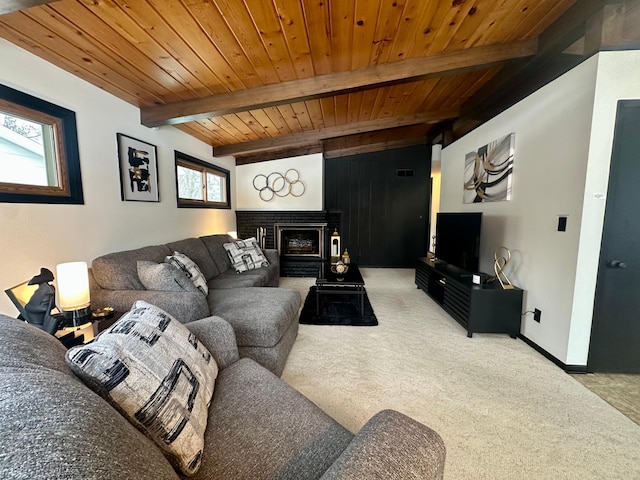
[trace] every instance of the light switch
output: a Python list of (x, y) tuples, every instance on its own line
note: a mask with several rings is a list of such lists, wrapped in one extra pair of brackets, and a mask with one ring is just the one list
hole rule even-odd
[(558, 219), (558, 225), (557, 230), (560, 232), (564, 232), (566, 231), (567, 221), (567, 217), (565, 216), (559, 216)]

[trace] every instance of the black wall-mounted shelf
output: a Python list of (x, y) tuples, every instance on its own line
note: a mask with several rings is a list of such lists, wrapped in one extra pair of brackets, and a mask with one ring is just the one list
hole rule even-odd
[(426, 293), (467, 330), (467, 336), (472, 337), (473, 333), (507, 333), (514, 339), (520, 332), (523, 290), (518, 288), (504, 289), (498, 281), (482, 284), (474, 284), (472, 273), (429, 257), (422, 257), (417, 259), (415, 284)]

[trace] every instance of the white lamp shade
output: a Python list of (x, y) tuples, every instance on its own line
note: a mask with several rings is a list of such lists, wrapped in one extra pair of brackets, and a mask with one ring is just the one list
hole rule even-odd
[(86, 262), (71, 262), (56, 265), (56, 273), (58, 289), (58, 296), (60, 307), (63, 311), (72, 311), (84, 308), (90, 305), (90, 296), (88, 276), (88, 271)]
[(228, 235), (235, 239), (239, 238), (238, 237), (237, 231), (228, 231), (227, 234)]

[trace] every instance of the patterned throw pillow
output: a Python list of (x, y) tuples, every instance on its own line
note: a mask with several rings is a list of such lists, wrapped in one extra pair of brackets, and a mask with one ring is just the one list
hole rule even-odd
[(130, 312), (88, 344), (71, 348), (66, 355), (67, 362), (75, 373), (91, 388), (108, 401), (126, 417), (131, 423), (156, 442), (173, 465), (186, 475), (193, 475), (201, 464), (208, 413), (218, 369), (215, 361), (209, 352), (186, 327), (162, 310), (143, 301), (137, 301)]
[(182, 270), (198, 289), (206, 296), (208, 293), (208, 286), (205, 278), (197, 264), (186, 255), (176, 251), (172, 255), (165, 258), (165, 262), (172, 264)]
[(177, 291), (198, 292), (199, 290), (183, 271), (174, 265), (169, 263), (158, 263), (147, 261), (137, 261), (137, 268), (138, 276), (141, 282), (147, 290), (164, 291)]
[(229, 257), (233, 268), (238, 273), (263, 267), (270, 266), (269, 262), (258, 245), (255, 236), (251, 238), (223, 244), (224, 247)]

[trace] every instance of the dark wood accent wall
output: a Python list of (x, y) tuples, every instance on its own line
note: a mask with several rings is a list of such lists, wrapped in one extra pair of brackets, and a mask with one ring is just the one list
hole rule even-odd
[(348, 249), (352, 261), (363, 266), (413, 268), (417, 257), (425, 255), (428, 248), (431, 150), (424, 145), (325, 160), (325, 208), (329, 211), (341, 211), (341, 246)]

